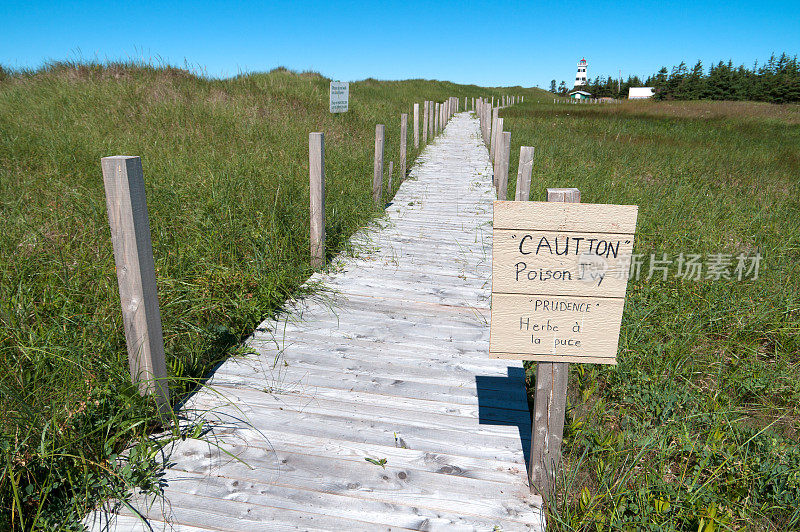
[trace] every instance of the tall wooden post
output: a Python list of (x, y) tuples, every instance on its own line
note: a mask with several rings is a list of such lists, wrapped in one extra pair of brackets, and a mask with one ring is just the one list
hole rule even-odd
[(496, 164), (498, 160), (498, 148), (501, 137), (503, 133), (504, 123), (504, 119), (500, 117), (495, 117), (493, 124), (493, 135), (491, 141), (491, 156), (492, 160)]
[(373, 199), (376, 206), (380, 205), (382, 197), (384, 165), (383, 163), (384, 153), (385, 125), (381, 124), (376, 125), (375, 140), (374, 166), (373, 187)]
[(499, 107), (492, 108), (491, 121), (490, 152), (491, 158), (493, 162), (495, 159), (495, 151), (494, 147), (497, 140), (497, 135), (498, 131), (503, 131), (497, 125), (499, 117)]
[(440, 128), (440, 121), (441, 117), (440, 104), (438, 101), (435, 105), (434, 129), (434, 136), (438, 135)]
[(419, 104), (414, 102), (413, 111), (413, 122), (414, 132), (413, 130), (414, 146), (415, 150), (419, 150)]
[(310, 187), (310, 229), (311, 267), (316, 269), (325, 265), (325, 181), (324, 158), (324, 134), (320, 132), (311, 132), (309, 136), (309, 165)]
[(498, 136), (497, 158), (499, 162), (495, 165), (498, 169), (498, 187), (497, 191), (499, 200), (506, 200), (507, 195), (508, 175), (510, 156), (511, 132), (504, 132), (501, 130)]
[(427, 145), (428, 139), (428, 132), (429, 128), (428, 124), (429, 120), (429, 102), (424, 100), (423, 107), (423, 126), (422, 128), (423, 144)]
[(428, 127), (429, 131), (428, 135), (432, 141), (435, 136), (435, 102), (429, 100), (429, 123)]
[(141, 158), (134, 156), (115, 156), (102, 158), (101, 163), (122, 311), (131, 377), (142, 395), (153, 394), (163, 422), (167, 420), (171, 411), (169, 385), (166, 368), (162, 326), (158, 301), (155, 270)]
[(521, 146), (520, 151), (515, 198), (516, 201), (529, 201), (530, 188), (532, 173), (532, 168), (534, 153), (534, 147)]
[[(564, 419), (565, 415), (569, 363), (544, 362), (537, 364), (536, 383), (530, 460), (529, 481), (531, 490), (551, 499), (554, 495), (556, 476), (560, 466)], [(580, 203), (580, 191), (576, 188), (548, 188), (547, 193), (547, 201), (574, 203)]]
[(393, 178), (394, 162), (393, 160), (389, 162), (388, 175), (387, 193), (388, 193), (390, 197), (393, 192)]
[(401, 114), (400, 141), (400, 183), (404, 180), (406, 175), (407, 157), (407, 131), (408, 115), (405, 113)]

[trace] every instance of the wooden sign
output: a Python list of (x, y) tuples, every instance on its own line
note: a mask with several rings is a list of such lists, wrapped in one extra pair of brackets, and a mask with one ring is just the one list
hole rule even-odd
[(616, 363), (618, 340), (638, 210), (638, 206), (546, 202), (496, 201), (494, 207), (490, 356), (497, 358), (554, 362)]
[(330, 81), (330, 94), (329, 99), (330, 113), (339, 113), (348, 111), (349, 103), (349, 82), (344, 82)]

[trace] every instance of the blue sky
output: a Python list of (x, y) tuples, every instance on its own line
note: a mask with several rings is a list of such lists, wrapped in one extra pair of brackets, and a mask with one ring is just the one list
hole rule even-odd
[(37, 67), (47, 60), (76, 59), (158, 59), (181, 67), (184, 63), (203, 68), (208, 75), (225, 77), (244, 71), (264, 71), (280, 65), (299, 70), (314, 70), (334, 79), (355, 80), (371, 77), (382, 79), (430, 78), (485, 85), (549, 86), (550, 79), (573, 81), (576, 61), (585, 56), (589, 62), (589, 75), (648, 74), (684, 60), (691, 66), (700, 58), (707, 67), (711, 61), (732, 59), (736, 65), (766, 60), (772, 52), (800, 54), (800, 1), (727, 2), (693, 1), (669, 2), (440, 2), (428, 4), (410, 1), (291, 2), (271, 3), (135, 1), (110, 3), (31, 0), (27, 2), (0, 0), (0, 64), (12, 67)]

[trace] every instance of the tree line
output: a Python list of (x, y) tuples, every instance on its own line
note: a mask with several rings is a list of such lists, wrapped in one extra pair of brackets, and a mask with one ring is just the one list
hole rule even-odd
[[(707, 71), (700, 60), (690, 69), (684, 61), (670, 70), (665, 67), (644, 79), (634, 75), (624, 80), (602, 75), (588, 81), (586, 86), (581, 88), (596, 97), (626, 98), (630, 87), (654, 87), (655, 99), (668, 100), (749, 100), (776, 103), (800, 102), (800, 63), (797, 57), (782, 53), (778, 58), (774, 53), (764, 64), (755, 63), (751, 69), (742, 65), (735, 67), (731, 61), (712, 64)], [(556, 88), (556, 81), (552, 80), (550, 86), (552, 92), (564, 95), (570, 91), (564, 81)]]

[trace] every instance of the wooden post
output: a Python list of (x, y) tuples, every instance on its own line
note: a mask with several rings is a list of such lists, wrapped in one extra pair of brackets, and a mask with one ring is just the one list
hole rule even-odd
[(169, 386), (166, 368), (162, 326), (158, 301), (155, 270), (141, 158), (134, 156), (115, 156), (102, 158), (101, 163), (122, 311), (131, 377), (142, 395), (153, 393), (162, 421), (168, 420), (171, 412)]
[(491, 119), (490, 115), (491, 109), (487, 101), (482, 103), (482, 108), (484, 131), (484, 142), (488, 149), (490, 143), (491, 127)]
[(494, 161), (494, 145), (497, 128), (496, 125), (496, 119), (493, 115), (489, 127), (489, 152), (490, 162), (493, 163)]
[(428, 126), (430, 139), (433, 140), (435, 133), (434, 126), (435, 128), (435, 104), (433, 101), (429, 101), (429, 122)]
[(325, 181), (324, 158), (324, 134), (320, 132), (311, 132), (309, 136), (309, 164), (310, 186), (310, 230), (311, 264), (313, 269), (321, 268), (325, 263)]
[(497, 156), (498, 162), (496, 166), (498, 169), (498, 200), (506, 200), (507, 194), (508, 175), (510, 156), (511, 133), (500, 130), (498, 134), (498, 139)]
[(383, 165), (384, 151), (385, 127), (383, 124), (376, 125), (375, 140), (374, 166), (373, 187), (373, 199), (376, 206), (379, 206), (382, 198), (384, 163)]
[(504, 118), (498, 117), (495, 122), (496, 126), (496, 130), (494, 142), (494, 149), (493, 158), (496, 164), (500, 157), (500, 153), (499, 148), (501, 145), (500, 143), (503, 132), (504, 124)]
[(400, 159), (400, 183), (404, 180), (406, 175), (407, 157), (407, 132), (408, 114), (404, 113), (401, 116)]
[[(568, 363), (545, 362), (537, 364), (536, 385), (530, 460), (529, 483), (532, 491), (536, 491), (544, 498), (552, 498), (554, 494), (556, 478), (560, 466), (561, 446), (566, 405), (568, 374)], [(580, 191), (576, 188), (548, 188), (547, 193), (547, 201), (574, 203), (580, 203)]]
[(515, 198), (516, 201), (528, 201), (529, 197), (534, 153), (534, 147), (521, 146), (520, 151)]
[(424, 100), (423, 107), (423, 126), (422, 128), (423, 144), (427, 145), (428, 139), (428, 133), (429, 125), (428, 127), (429, 117), (429, 102)]
[(414, 102), (413, 111), (413, 124), (414, 130), (413, 134), (414, 142), (414, 146), (415, 150), (419, 150), (419, 104)]
[(388, 175), (388, 183), (387, 192), (391, 197), (391, 195), (393, 191), (393, 176), (394, 162), (390, 160), (389, 164)]
[(435, 105), (435, 113), (434, 132), (434, 136), (438, 135), (440, 130), (441, 110), (441, 106), (438, 101)]

